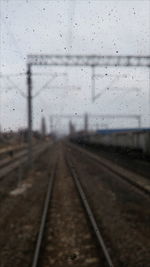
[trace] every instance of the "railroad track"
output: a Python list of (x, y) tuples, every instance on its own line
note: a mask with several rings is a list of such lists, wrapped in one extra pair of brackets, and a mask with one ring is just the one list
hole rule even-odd
[(115, 174), (116, 176), (117, 174), (117, 178), (122, 179), (140, 191), (149, 196), (150, 194), (150, 181), (146, 178), (138, 174), (135, 174), (135, 173), (124, 168), (115, 164), (109, 160), (106, 159), (96, 155), (94, 153), (90, 152), (85, 149), (81, 148), (76, 145), (69, 143), (68, 146), (76, 150), (81, 153), (83, 153), (89, 158), (92, 160), (93, 160), (105, 168), (107, 172), (110, 172)]
[(67, 160), (67, 163), (71, 172), (73, 178), (76, 185), (76, 187), (80, 196), (82, 203), (83, 204), (87, 215), (92, 227), (92, 229), (95, 235), (100, 248), (101, 248), (105, 257), (106, 262), (108, 267), (114, 267), (106, 245), (101, 233), (99, 229), (95, 218), (91, 209), (86, 195), (84, 191), (80, 182), (79, 176), (78, 175), (76, 169), (71, 160)]
[[(79, 202), (80, 207), (82, 210), (82, 215), (88, 224), (90, 223), (91, 227), (87, 228), (90, 233), (92, 228), (92, 239), (93, 237), (93, 233), (95, 234), (94, 243), (96, 240), (96, 245), (98, 252), (97, 257), (101, 257), (100, 264), (96, 261), (93, 265), (86, 265), (89, 266), (97, 266), (95, 267), (102, 266), (112, 267), (114, 266), (105, 243), (98, 227), (92, 211), (89, 205), (88, 200), (84, 191), (82, 187), (75, 167), (69, 157), (65, 157), (64, 161), (70, 175), (68, 182), (71, 179), (75, 191)], [(46, 244), (43, 245), (44, 241), (45, 232), (48, 226), (53, 219), (53, 213), (49, 216), (51, 204), (53, 201), (53, 191), (59, 190), (58, 189), (55, 184), (55, 179), (57, 180), (56, 176), (58, 177), (57, 171), (58, 167), (57, 163), (55, 163), (52, 170), (50, 177), (44, 204), (43, 211), (41, 218), (41, 221), (39, 230), (36, 243), (35, 250), (31, 267), (46, 266), (41, 263), (42, 258), (46, 258), (44, 253), (48, 253), (42, 251), (45, 250), (46, 252)], [(80, 239), (82, 239), (85, 234), (86, 233), (80, 233)], [(53, 250), (52, 246), (53, 242), (50, 242), (51, 249), (49, 250), (51, 251)], [(61, 266), (66, 266), (67, 263), (64, 261)], [(65, 191), (63, 192), (66, 194), (65, 199), (67, 198), (67, 192)], [(68, 218), (72, 214), (67, 214)], [(61, 220), (60, 224), (63, 224), (63, 220)], [(83, 264), (85, 267), (86, 260)], [(59, 265), (52, 263), (56, 266), (60, 266)], [(56, 219), (59, 214), (56, 214)], [(48, 256), (51, 257), (51, 252)], [(75, 217), (79, 216), (77, 213)], [(71, 195), (72, 199), (74, 197)], [(83, 266), (79, 264), (78, 266)], [(52, 188), (55, 187), (55, 190)], [(76, 232), (76, 229), (73, 230)], [(72, 201), (70, 198), (70, 202)], [(61, 252), (57, 254), (61, 254)], [(59, 162), (61, 161), (56, 161)], [(63, 173), (62, 169), (61, 170)], [(81, 223), (82, 225), (82, 220)], [(73, 236), (73, 231), (72, 234)]]
[[(18, 152), (12, 157), (8, 157), (1, 160), (0, 161), (0, 179), (7, 175), (8, 174), (12, 171), (19, 167), (21, 165), (27, 162), (28, 155), (28, 151), (27, 148), (24, 148), (24, 149)], [(36, 145), (33, 149), (33, 158), (35, 159), (39, 154), (40, 153), (47, 147), (47, 143), (46, 145), (40, 145), (36, 147)]]
[(49, 183), (47, 189), (44, 205), (43, 210), (42, 216), (41, 217), (40, 226), (36, 243), (34, 254), (33, 258), (32, 267), (37, 267), (38, 265), (40, 252), (41, 250), (42, 240), (43, 242), (44, 231), (46, 223), (47, 215), (49, 207), (51, 197), (52, 193), (52, 189), (54, 180), (54, 178), (56, 171), (56, 163), (53, 167), (52, 172), (50, 176)]
[(2, 168), (6, 166), (7, 165), (8, 165), (14, 161), (27, 154), (27, 149), (26, 148), (22, 150), (23, 151), (18, 152), (12, 156), (5, 157), (5, 158), (0, 160), (0, 168)]
[(26, 147), (28, 146), (25, 144), (21, 144), (23, 145), (16, 145), (14, 146), (10, 145), (6, 147), (0, 149), (0, 156), (4, 154), (10, 153), (12, 151), (18, 151), (25, 148)]

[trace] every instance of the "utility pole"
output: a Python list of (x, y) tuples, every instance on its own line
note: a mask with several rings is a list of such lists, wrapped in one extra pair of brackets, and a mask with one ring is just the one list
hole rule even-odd
[(92, 89), (91, 87), (92, 91), (91, 89), (92, 95), (92, 102), (94, 102), (95, 98), (95, 66), (93, 65), (90, 67), (92, 68), (91, 81), (91, 85)]
[(27, 94), (28, 92), (27, 98), (28, 114), (28, 163), (29, 169), (31, 169), (33, 164), (33, 159), (32, 142), (32, 79), (31, 74), (32, 76), (31, 70), (31, 66), (29, 63), (27, 66), (27, 84), (28, 90)]
[(141, 115), (140, 115), (137, 117), (138, 121), (138, 127), (141, 128)]
[(53, 116), (50, 116), (50, 134), (54, 133), (53, 132)]
[(44, 139), (46, 136), (46, 126), (45, 117), (42, 117), (41, 122), (41, 130), (42, 138)]
[(89, 114), (85, 113), (84, 118), (84, 129), (85, 133), (88, 133), (88, 115)]

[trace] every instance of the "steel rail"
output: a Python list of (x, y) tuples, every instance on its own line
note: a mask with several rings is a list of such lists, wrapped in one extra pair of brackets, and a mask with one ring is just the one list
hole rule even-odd
[(19, 146), (21, 145), (11, 146), (10, 146), (3, 148), (0, 149), (0, 156), (4, 154), (6, 154), (12, 151), (13, 151), (13, 152), (22, 150), (28, 147), (27, 146), (27, 145), (24, 144), (24, 145)]
[[(27, 147), (27, 146), (18, 151), (10, 158), (10, 156), (4, 157), (4, 158), (0, 160), (0, 169), (4, 168), (7, 164), (7, 166), (10, 164), (16, 161), (17, 161), (18, 158), (21, 158), (27, 155), (28, 152)], [(34, 144), (34, 150), (36, 150), (36, 146)], [(10, 151), (14, 152), (17, 150), (12, 150)]]
[[(0, 156), (3, 155), (5, 156), (0, 159), (0, 169), (4, 168), (7, 164), (7, 166), (11, 164), (15, 161), (17, 161), (18, 158), (22, 158), (24, 155), (25, 157), (28, 152), (27, 147), (27, 145), (22, 145), (24, 146), (19, 146), (8, 148), (2, 151), (0, 149)], [(9, 153), (12, 152), (12, 155), (9, 155)], [(34, 144), (34, 148), (36, 147)], [(7, 153), (8, 155), (6, 155)]]
[[(7, 166), (1, 168), (0, 171), (0, 179), (1, 179), (8, 174), (20, 166), (20, 164), (23, 164), (27, 162), (27, 154), (23, 155), (18, 159), (12, 160), (6, 165)], [(39, 154), (40, 153), (44, 150), (45, 150), (47, 146), (41, 147), (41, 146), (37, 148), (36, 146), (34, 149), (34, 159), (36, 159), (36, 158)]]
[(46, 222), (48, 210), (51, 197), (53, 184), (54, 180), (54, 178), (56, 170), (56, 162), (53, 168), (50, 177), (48, 187), (48, 188), (44, 204), (44, 207), (41, 219), (40, 227), (38, 235), (35, 249), (32, 263), (31, 267), (37, 267), (38, 265), (39, 255), (43, 238), (44, 230)]
[(74, 166), (73, 165), (71, 160), (67, 158), (67, 165), (68, 165), (71, 172), (72, 176), (74, 180), (78, 191), (81, 199), (85, 208), (87, 214), (90, 221), (95, 234), (98, 242), (100, 246), (101, 247), (106, 260), (108, 266), (110, 267), (114, 267), (112, 260), (108, 252), (108, 250), (106, 246), (102, 236), (99, 229), (95, 218), (91, 209), (84, 191), (79, 180), (78, 175)]
[[(105, 161), (104, 163), (101, 158), (93, 153), (85, 150), (86, 149), (80, 148), (79, 148), (75, 145), (70, 145), (77, 150), (81, 152), (81, 151), (87, 155), (90, 159), (96, 161), (96, 163), (100, 164), (101, 165), (108, 171), (118, 176), (116, 177), (122, 180), (131, 185), (137, 189), (141, 192), (142, 192), (146, 195), (150, 196), (150, 189), (149, 187), (147, 188), (137, 182), (132, 180), (126, 175), (125, 175), (123, 171), (122, 172), (120, 171), (119, 170), (123, 170), (123, 169), (132, 175), (140, 176), (139, 174), (136, 174), (131, 171), (125, 169), (120, 166), (117, 166), (118, 170), (118, 171), (113, 167), (109, 164), (114, 163), (112, 162), (108, 163), (108, 160), (104, 159)], [(146, 179), (145, 178), (141, 176), (142, 178)], [(107, 160), (107, 164), (106, 162)]]
[(1, 159), (0, 162), (0, 169), (6, 166), (7, 165), (8, 165), (17, 160), (17, 159), (22, 157), (26, 155), (27, 153), (27, 149), (22, 150), (21, 152), (19, 152), (16, 154), (11, 158), (9, 156), (4, 158), (5, 159)]

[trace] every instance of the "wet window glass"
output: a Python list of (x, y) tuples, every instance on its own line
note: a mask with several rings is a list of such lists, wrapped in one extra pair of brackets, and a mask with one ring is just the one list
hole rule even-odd
[(90, 267), (106, 266), (114, 266), (149, 267), (150, 249), (149, 207), (150, 185), (150, 2), (145, 0), (105, 0), (0, 0), (0, 201), (0, 266), (31, 267), (46, 266), (64, 267), (73, 265)]

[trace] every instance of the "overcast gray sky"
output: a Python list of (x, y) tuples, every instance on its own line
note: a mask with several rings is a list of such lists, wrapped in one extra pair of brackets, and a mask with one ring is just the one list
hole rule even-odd
[[(26, 71), (26, 62), (28, 54), (79, 54), (118, 55), (148, 55), (150, 51), (150, 1), (100, 1), (75, 0), (71, 1), (55, 0), (48, 1), (42, 0), (0, 0), (1, 12), (1, 46), (0, 50), (1, 62), (1, 74), (21, 73)], [(60, 76), (51, 82), (51, 88), (45, 91), (34, 99), (34, 128), (39, 128), (42, 115), (46, 117), (48, 123), (49, 114), (82, 114), (86, 112), (94, 114), (142, 114), (142, 123), (144, 127), (150, 125), (149, 111), (150, 107), (148, 72), (146, 68), (117, 69), (111, 68), (97, 68), (96, 73), (105, 76), (96, 80), (96, 93), (105, 92), (93, 104), (91, 100), (91, 70), (88, 68), (57, 68), (47, 67), (37, 71), (48, 73), (56, 72), (61, 73), (67, 72), (67, 77)], [(26, 110), (26, 99), (19, 95), (19, 91), (15, 89), (9, 90), (10, 85), (13, 81), (25, 94), (26, 90), (26, 82), (24, 77), (11, 77), (11, 82), (4, 78), (1, 78), (0, 98), (0, 123), (3, 129), (15, 129), (27, 125)], [(110, 123), (108, 127), (136, 126), (136, 121), (125, 121), (121, 120), (111, 121), (105, 120), (106, 124)], [(36, 92), (44, 85), (49, 78), (48, 76), (34, 77), (32, 90)], [(121, 78), (113, 84), (111, 88), (112, 76), (116, 74), (127, 74), (127, 78)], [(57, 128), (65, 128), (67, 121), (57, 122)], [(104, 125), (103, 121), (96, 122), (90, 122), (94, 124)], [(132, 88), (139, 88), (140, 90), (132, 90)], [(108, 75), (105, 77), (106, 70)], [(82, 124), (79, 120), (78, 125)], [(34, 67), (34, 71), (38, 70)]]

